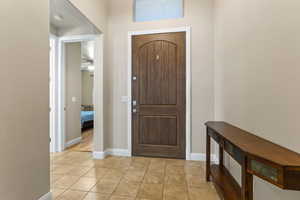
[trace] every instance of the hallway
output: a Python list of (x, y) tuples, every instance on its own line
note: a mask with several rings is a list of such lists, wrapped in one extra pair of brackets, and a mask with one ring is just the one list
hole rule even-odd
[(85, 152), (92, 152), (93, 148), (93, 139), (94, 129), (90, 129), (82, 132), (82, 138), (81, 142), (67, 149), (70, 151)]

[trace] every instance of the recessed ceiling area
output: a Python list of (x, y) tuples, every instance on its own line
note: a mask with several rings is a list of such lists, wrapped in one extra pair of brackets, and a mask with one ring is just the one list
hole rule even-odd
[(99, 34), (100, 32), (84, 15), (67, 0), (50, 0), (50, 30), (52, 34), (59, 36), (79, 35), (88, 34)]

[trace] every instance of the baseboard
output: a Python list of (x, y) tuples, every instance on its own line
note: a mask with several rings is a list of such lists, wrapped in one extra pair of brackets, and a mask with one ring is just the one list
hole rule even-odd
[[(130, 157), (131, 155), (127, 149), (107, 149), (103, 152), (93, 152), (93, 155), (94, 159), (103, 159), (107, 156), (109, 155), (114, 156), (119, 156)], [(206, 154), (202, 153), (190, 153), (192, 154), (187, 155), (186, 160), (199, 161), (206, 161)], [(213, 154), (211, 156), (211, 161), (214, 163), (218, 163), (217, 155)]]
[(126, 149), (107, 149), (105, 152), (106, 155), (119, 156), (129, 157), (131, 156), (128, 150)]
[(120, 156), (129, 157), (131, 156), (128, 150), (126, 149), (107, 149), (103, 152), (93, 152), (93, 158), (96, 159), (103, 159), (107, 156), (109, 155), (114, 156)]
[(100, 152), (94, 151), (93, 154), (93, 158), (96, 159), (100, 160), (105, 158), (106, 157), (105, 152)]
[[(206, 161), (206, 154), (202, 153), (191, 153), (190, 156), (190, 160), (195, 161)], [(214, 153), (212, 156), (211, 154), (211, 161), (215, 163), (219, 162), (218, 161), (217, 157)]]
[(39, 198), (38, 200), (52, 200), (52, 194), (53, 193), (49, 192), (48, 193)]
[(79, 137), (69, 141), (66, 143), (65, 148), (71, 147), (72, 146), (81, 142), (82, 138), (81, 136)]

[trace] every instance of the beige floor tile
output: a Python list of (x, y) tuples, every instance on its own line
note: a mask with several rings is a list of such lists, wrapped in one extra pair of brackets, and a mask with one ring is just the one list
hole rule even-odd
[(220, 200), (218, 196), (214, 190), (212, 188), (208, 189), (198, 188), (189, 188), (189, 196), (190, 200)]
[(76, 176), (64, 176), (61, 178), (53, 184), (53, 188), (66, 189), (70, 188), (70, 187), (78, 181), (80, 177)]
[(207, 185), (207, 183), (204, 176), (187, 175), (186, 175), (186, 180), (189, 187), (202, 187), (203, 185)]
[(138, 198), (143, 199), (160, 200), (164, 199), (163, 198), (163, 184), (142, 184), (139, 190), (138, 194)]
[(91, 167), (91, 168), (96, 166), (96, 162), (93, 160), (87, 159), (89, 160), (84, 161), (81, 163), (79, 163), (79, 166)]
[(185, 173), (191, 175), (204, 176), (205, 171), (201, 168), (203, 167), (197, 166), (185, 166)]
[(110, 169), (103, 177), (102, 179), (106, 180), (115, 181), (113, 182), (118, 182), (123, 178), (124, 174), (124, 172), (118, 170), (112, 169)]
[(146, 172), (147, 169), (149, 165), (143, 163), (135, 162), (133, 161), (130, 165), (128, 169), (129, 170), (133, 170), (133, 171), (137, 170)]
[(148, 172), (155, 173), (163, 173), (164, 175), (166, 166), (165, 162), (156, 163), (152, 162), (151, 163), (148, 168)]
[(82, 176), (87, 177), (100, 179), (101, 178), (108, 173), (109, 169), (105, 168), (93, 168), (91, 169), (87, 172), (87, 173)]
[(186, 166), (200, 166), (201, 167), (206, 164), (205, 162), (197, 161), (186, 161)]
[(83, 200), (109, 200), (110, 196), (108, 195), (101, 194), (97, 193), (93, 193), (91, 192), (87, 194)]
[(147, 172), (144, 177), (143, 182), (143, 183), (152, 184), (163, 184), (164, 182), (164, 173), (163, 173)]
[(64, 191), (65, 193), (65, 189), (53, 189), (51, 190), (53, 199), (57, 199)]
[(113, 194), (113, 195), (117, 196), (121, 196), (136, 197), (137, 194), (139, 189), (140, 183), (133, 182), (121, 181), (115, 190)]
[(176, 175), (180, 174), (184, 175), (182, 174), (185, 174), (184, 166), (178, 165), (167, 165), (166, 168), (166, 173), (167, 175), (172, 174), (176, 174)]
[(144, 171), (140, 171), (128, 170), (124, 176), (123, 179), (129, 182), (142, 182), (144, 177), (145, 173)]
[(85, 197), (87, 193), (85, 192), (77, 191), (73, 191), (69, 190), (60, 195), (57, 199), (60, 200), (81, 200)]
[(50, 174), (50, 182), (53, 183), (54, 183), (64, 176), (65, 175), (59, 174)]
[(78, 166), (70, 170), (67, 174), (70, 175), (77, 176), (81, 176), (87, 173), (91, 168), (92, 167), (88, 167)]
[(52, 173), (55, 174), (65, 175), (66, 174), (75, 167), (71, 165), (55, 165), (55, 167), (53, 169)]
[(113, 193), (117, 186), (119, 182), (108, 180), (101, 180), (90, 190), (93, 192), (104, 194), (108, 194), (109, 195)]
[(166, 184), (181, 185), (186, 185), (187, 183), (186, 184), (186, 179), (185, 174), (167, 174), (165, 177), (165, 182)]
[(102, 160), (93, 160), (91, 153), (71, 151), (65, 153), (51, 154), (51, 187), (55, 200), (77, 200), (81, 199), (90, 200), (176, 200), (219, 200), (216, 192), (212, 184), (205, 181), (205, 162), (177, 160), (173, 159), (134, 157), (129, 158), (110, 156)]
[(72, 190), (89, 191), (96, 185), (97, 181), (97, 179), (93, 178), (92, 178), (83, 177), (79, 179), (71, 188)]
[(150, 163), (152, 159), (153, 158), (141, 157), (133, 157), (133, 161), (135, 162), (147, 164), (151, 164)]
[(135, 200), (135, 198), (129, 197), (115, 196), (110, 196), (112, 197), (108, 200)]
[(188, 200), (188, 191), (186, 187), (181, 185), (176, 185), (166, 184), (164, 190), (164, 200)]
[(183, 166), (187, 163), (186, 162), (185, 160), (171, 159), (166, 159), (166, 164), (168, 165), (172, 165)]

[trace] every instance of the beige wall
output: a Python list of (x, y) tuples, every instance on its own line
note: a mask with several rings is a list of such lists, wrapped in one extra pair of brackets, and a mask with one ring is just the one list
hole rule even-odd
[(70, 0), (70, 2), (84, 14), (98, 29), (104, 33), (106, 32), (107, 22), (107, 1), (110, 1), (108, 0), (90, 0), (86, 1), (78, 0)]
[(93, 78), (93, 73), (88, 71), (81, 71), (82, 87), (82, 105), (93, 105), (93, 82), (94, 76)]
[[(300, 15), (299, 11), (300, 2), (292, 0), (279, 1), (269, 0), (215, 0), (216, 42), (215, 64), (216, 68), (216, 96), (216, 119), (227, 121), (300, 153), (299, 115), (300, 107), (300, 73), (299, 60), (300, 56), (299, 21)], [(255, 184), (255, 200), (263, 200), (267, 199), (278, 200), (299, 200), (300, 192), (284, 191), (256, 179)], [(231, 160), (230, 168), (235, 174), (239, 174), (235, 165)]]
[[(90, 0), (86, 1), (80, 0), (70, 0), (96, 27), (103, 33), (103, 37), (106, 47), (107, 39), (107, 2), (111, 0)], [(95, 130), (98, 130), (98, 134), (94, 134), (94, 151), (99, 151), (99, 152), (103, 151), (103, 138), (101, 134), (106, 133), (107, 125), (106, 126), (107, 120), (106, 116), (108, 116), (110, 111), (106, 105), (108, 104), (110, 91), (110, 79), (105, 75), (109, 73), (107, 62), (107, 52), (105, 47), (104, 52), (104, 58), (103, 63), (104, 61), (103, 74), (105, 74), (103, 79), (103, 83), (99, 82), (95, 88), (99, 88), (100, 85), (103, 86), (104, 105), (103, 109), (101, 105), (97, 108), (102, 111), (103, 110), (104, 116), (104, 123), (95, 124)], [(95, 114), (95, 119), (103, 117), (97, 111)], [(99, 98), (102, 98), (102, 93), (98, 91), (98, 93), (101, 93)], [(103, 133), (99, 129), (103, 126)]]
[(107, 70), (105, 74), (105, 79), (110, 82), (106, 89), (109, 92), (105, 93), (106, 102), (105, 106), (110, 110), (105, 115), (106, 133), (105, 142), (106, 148), (116, 148), (127, 149), (127, 104), (121, 103), (121, 96), (127, 96), (127, 79), (128, 31), (135, 31), (191, 26), (192, 30), (192, 53), (191, 57), (192, 63), (192, 103), (193, 107), (192, 112), (192, 152), (205, 153), (205, 133), (204, 122), (214, 118), (214, 107), (213, 78), (214, 74), (213, 63), (213, 5), (211, 0), (191, 0), (185, 1), (185, 18), (177, 20), (169, 20), (141, 23), (135, 23), (132, 16), (133, 0), (110, 0), (109, 5), (107, 57)]
[[(80, 111), (81, 113), (81, 89), (82, 85), (81, 80), (81, 45), (80, 41), (75, 43), (67, 43), (65, 46), (65, 51), (66, 79), (66, 136), (66, 143), (81, 136)], [(73, 97), (77, 100), (75, 102), (72, 100)]]
[(2, 0), (0, 4), (1, 27), (0, 38), (0, 54), (1, 62), (0, 85), (1, 96), (0, 113), (0, 195), (2, 200), (34, 200), (38, 199), (43, 195), (49, 192), (49, 91), (48, 87), (49, 73), (49, 40), (48, 1), (32, 0), (25, 1), (13, 0)]

